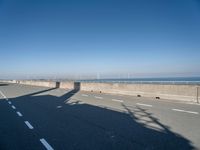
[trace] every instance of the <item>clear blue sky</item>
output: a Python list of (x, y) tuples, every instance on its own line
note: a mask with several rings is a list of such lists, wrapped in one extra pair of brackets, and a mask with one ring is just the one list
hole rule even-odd
[(129, 74), (134, 77), (153, 76), (157, 77), (164, 76), (200, 76), (200, 0), (194, 0), (116, 0), (83, 0), (66, 0), (62, 1), (56, 0), (0, 0), (0, 78), (10, 77), (11, 78), (23, 78), (29, 76), (44, 76), (48, 77), (57, 76), (65, 76), (96, 75), (96, 74), (113, 76), (123, 74)]

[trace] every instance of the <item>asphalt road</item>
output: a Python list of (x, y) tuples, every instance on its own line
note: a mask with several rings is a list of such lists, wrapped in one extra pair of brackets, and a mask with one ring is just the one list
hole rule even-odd
[(149, 98), (114, 95), (110, 95), (101, 93), (85, 92), (52, 88), (48, 88), (11, 84), (0, 83), (0, 150), (20, 150), (24, 149), (29, 150), (51, 149), (60, 150), (138, 150), (136, 149), (153, 150), (172, 149), (181, 150), (200, 149), (200, 105), (187, 103), (183, 103), (175, 101), (159, 100)]

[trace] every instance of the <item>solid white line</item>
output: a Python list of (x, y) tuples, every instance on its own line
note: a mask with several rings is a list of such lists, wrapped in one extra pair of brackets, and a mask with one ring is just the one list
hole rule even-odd
[(194, 114), (200, 114), (197, 112), (189, 111), (178, 109), (171, 109), (174, 111), (182, 112)]
[(19, 112), (15, 112), (19, 115), (18, 116), (22, 117), (22, 114)]
[(29, 129), (33, 129), (33, 127), (28, 121), (24, 121), (25, 123), (29, 128)]
[(87, 97), (89, 96), (85, 94), (81, 94), (83, 95), (82, 96)]
[(13, 109), (17, 109), (16, 108), (13, 104), (12, 107)]
[(122, 100), (116, 99), (112, 99), (112, 101), (119, 102), (125, 102)]
[(152, 105), (140, 103), (135, 103), (138, 105), (150, 107), (152, 107)]
[(103, 97), (101, 97), (95, 96), (96, 99), (103, 99)]
[(41, 140), (40, 138), (40, 142), (44, 145), (47, 150), (54, 150), (47, 142), (46, 140), (42, 138)]
[(8, 101), (8, 104), (11, 104), (11, 101)]

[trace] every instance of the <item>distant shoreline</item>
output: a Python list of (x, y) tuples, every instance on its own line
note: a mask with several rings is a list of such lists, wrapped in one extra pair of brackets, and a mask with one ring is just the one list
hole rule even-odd
[(137, 84), (135, 83), (140, 84), (185, 84), (196, 85), (200, 85), (200, 77), (171, 77), (167, 78), (131, 78), (127, 79), (129, 78), (119, 79), (94, 79), (88, 80), (90, 79), (82, 80), (78, 80), (76, 81), (83, 82), (93, 82), (98, 83), (96, 82), (105, 83), (128, 83)]
[[(95, 83), (116, 83), (133, 84), (167, 84), (184, 85), (200, 85), (200, 77), (162, 77), (158, 78), (154, 77), (155, 78), (124, 78), (118, 79), (120, 78), (106, 79), (84, 79), (80, 80), (74, 79), (25, 79), (23, 80), (41, 81), (47, 81), (62, 82), (66, 82), (70, 81), (74, 82)], [(0, 81), (2, 80), (4, 79), (0, 79)], [(12, 81), (14, 80), (9, 80)]]

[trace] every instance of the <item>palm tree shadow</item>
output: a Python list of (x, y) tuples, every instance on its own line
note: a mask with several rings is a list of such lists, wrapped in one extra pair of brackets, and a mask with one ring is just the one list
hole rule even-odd
[[(130, 109), (129, 107), (122, 103), (121, 105), (127, 110), (128, 115), (132, 118), (137, 122), (140, 122), (140, 124), (147, 128), (151, 128), (160, 132), (155, 134), (157, 134), (159, 133), (159, 137), (158, 135), (154, 136), (156, 135), (149, 136), (152, 134), (147, 135), (145, 134), (143, 135), (146, 140), (154, 145), (154, 149), (174, 149), (179, 150), (177, 149), (184, 150), (182, 149), (187, 150), (194, 149), (194, 147), (189, 143), (191, 142), (180, 135), (176, 133), (173, 133), (168, 126), (165, 125), (160, 122), (159, 123), (159, 119), (155, 118), (151, 113), (147, 112), (147, 110), (143, 108), (136, 106), (134, 110)], [(160, 134), (161, 133), (163, 134)], [(149, 137), (146, 137), (147, 136)]]

